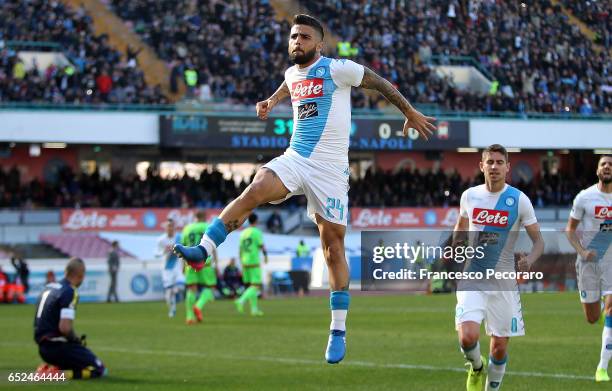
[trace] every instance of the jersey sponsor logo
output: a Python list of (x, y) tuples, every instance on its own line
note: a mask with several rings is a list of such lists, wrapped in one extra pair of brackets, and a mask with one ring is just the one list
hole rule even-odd
[(597, 219), (612, 219), (612, 207), (602, 206), (595, 206), (595, 216), (593, 216)]
[(318, 116), (318, 107), (316, 102), (310, 102), (312, 103), (307, 103), (299, 106), (298, 109), (298, 119), (302, 120), (305, 119)]
[(323, 79), (319, 78), (315, 78), (311, 79), (308, 79), (292, 83), (291, 89), (291, 93), (292, 101), (298, 101), (303, 99), (314, 98), (323, 96)]
[(504, 211), (489, 209), (474, 208), (472, 217), (473, 219), (473, 223), (476, 224), (497, 227), (507, 227), (508, 221), (509, 211)]

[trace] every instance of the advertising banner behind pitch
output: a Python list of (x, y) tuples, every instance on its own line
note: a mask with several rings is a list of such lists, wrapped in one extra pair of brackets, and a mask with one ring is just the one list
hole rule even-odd
[[(161, 276), (162, 265), (160, 261), (146, 262), (133, 259), (122, 259), (117, 280), (117, 293), (120, 301), (153, 301), (162, 300), (164, 294)], [(85, 259), (86, 267), (85, 279), (78, 290), (80, 302), (106, 302), (110, 281), (108, 267), (105, 259)], [(27, 303), (35, 303), (47, 283), (46, 277), (50, 270), (54, 275), (57, 282), (64, 277), (64, 270), (67, 259), (42, 259), (30, 263), (29, 290), (26, 296)], [(12, 274), (13, 270), (9, 264), (8, 260), (1, 260), (0, 265), (6, 271)]]
[[(61, 223), (63, 230), (68, 231), (162, 231), (164, 222), (169, 218), (173, 219), (179, 229), (194, 221), (197, 209), (159, 208), (134, 208), (118, 209), (96, 208), (86, 208), (82, 209), (61, 209)], [(207, 221), (221, 213), (221, 209), (206, 209)]]
[(351, 227), (355, 229), (387, 229), (410, 228), (428, 228), (453, 227), (457, 221), (459, 210), (458, 208), (351, 208)]

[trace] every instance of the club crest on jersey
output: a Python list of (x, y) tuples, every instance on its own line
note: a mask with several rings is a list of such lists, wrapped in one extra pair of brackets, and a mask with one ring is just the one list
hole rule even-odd
[(302, 120), (305, 119), (318, 116), (318, 107), (316, 102), (309, 102), (311, 103), (306, 103), (299, 106), (298, 109), (298, 119)]
[(326, 69), (325, 67), (321, 66), (322, 67), (318, 67), (315, 71), (315, 75), (318, 77), (322, 77), (321, 78), (325, 75)]
[(508, 207), (512, 207), (515, 203), (516, 202), (514, 197), (508, 197), (505, 199), (505, 203)]
[(602, 206), (595, 206), (595, 216), (593, 216), (597, 219), (612, 219), (612, 207)]
[(507, 227), (508, 223), (509, 213), (508, 211), (504, 211), (489, 209), (474, 208), (472, 218), (474, 224), (484, 225), (488, 226), (499, 227)]
[(291, 95), (292, 101), (298, 101), (303, 99), (314, 98), (323, 96), (323, 79), (319, 78), (315, 78), (311, 79), (308, 79), (292, 83), (291, 90)]

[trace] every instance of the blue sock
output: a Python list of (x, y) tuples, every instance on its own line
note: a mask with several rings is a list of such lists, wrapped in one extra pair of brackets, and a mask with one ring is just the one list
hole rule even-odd
[(213, 241), (215, 246), (217, 247), (224, 242), (227, 236), (227, 232), (225, 226), (222, 220), (218, 218), (215, 218), (207, 229), (205, 235)]
[(332, 318), (330, 326), (330, 330), (336, 330), (345, 331), (346, 329), (345, 323), (350, 302), (350, 295), (348, 291), (334, 291), (330, 293), (330, 307), (332, 314)]

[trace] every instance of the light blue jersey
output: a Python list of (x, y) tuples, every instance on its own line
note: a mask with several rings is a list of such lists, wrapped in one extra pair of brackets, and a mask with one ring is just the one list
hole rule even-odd
[(285, 72), (285, 81), (291, 93), (293, 112), (293, 133), (289, 148), (306, 158), (331, 162), (347, 163), (350, 131), (351, 127), (351, 87), (356, 87), (361, 84), (364, 73), (364, 67), (352, 61), (332, 59), (322, 56), (311, 66), (304, 68), (299, 68), (296, 64)]

